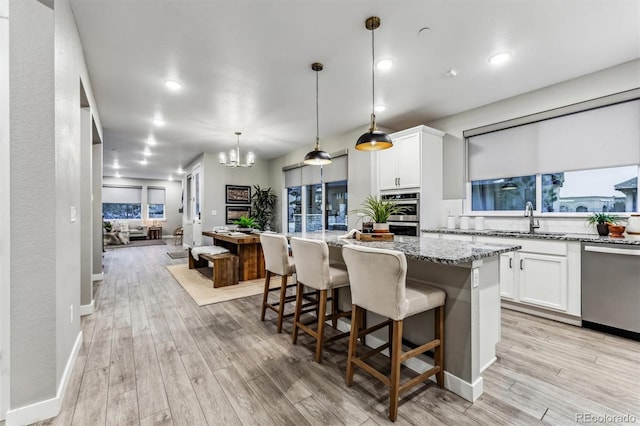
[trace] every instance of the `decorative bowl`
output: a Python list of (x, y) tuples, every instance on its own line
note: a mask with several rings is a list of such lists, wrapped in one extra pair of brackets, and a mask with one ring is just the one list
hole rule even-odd
[(626, 227), (621, 225), (613, 225), (609, 224), (608, 227), (609, 227), (610, 237), (622, 237)]

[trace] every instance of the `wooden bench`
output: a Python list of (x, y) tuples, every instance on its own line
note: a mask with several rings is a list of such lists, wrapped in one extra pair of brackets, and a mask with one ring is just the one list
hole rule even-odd
[(213, 263), (213, 272), (212, 276), (213, 286), (215, 288), (238, 284), (239, 280), (239, 275), (238, 271), (239, 267), (239, 257), (231, 253), (224, 253), (212, 255), (210, 254), (199, 254), (199, 259), (195, 260), (189, 249), (189, 269), (204, 267), (207, 267), (209, 261)]

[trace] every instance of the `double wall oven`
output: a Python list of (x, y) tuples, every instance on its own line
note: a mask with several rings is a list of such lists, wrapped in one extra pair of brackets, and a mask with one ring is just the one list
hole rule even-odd
[(414, 236), (418, 236), (420, 233), (419, 220), (420, 222), (420, 206), (419, 193), (416, 192), (412, 193), (381, 194), (382, 200), (393, 200), (404, 209), (402, 214), (390, 215), (388, 222), (390, 232), (397, 235)]

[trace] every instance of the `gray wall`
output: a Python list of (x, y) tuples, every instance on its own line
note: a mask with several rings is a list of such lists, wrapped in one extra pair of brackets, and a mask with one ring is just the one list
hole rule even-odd
[(165, 188), (165, 216), (167, 220), (159, 223), (163, 228), (163, 235), (171, 235), (174, 229), (182, 225), (182, 219), (181, 215), (178, 211), (181, 203), (181, 182), (177, 181), (160, 180), (125, 178), (105, 177), (102, 180), (103, 185), (110, 185), (133, 186), (142, 187), (142, 210), (143, 220), (147, 222), (147, 191), (148, 187)]
[(92, 276), (93, 258), (92, 254), (93, 244), (93, 231), (92, 226), (93, 218), (92, 203), (91, 199), (92, 195), (92, 168), (93, 164), (91, 160), (92, 152), (92, 144), (91, 113), (89, 108), (81, 108), (81, 118), (80, 147), (80, 205), (79, 210), (80, 228), (80, 263), (81, 269), (80, 280), (81, 284), (80, 305), (89, 305), (93, 299), (92, 280)]
[[(11, 408), (54, 397), (56, 393), (56, 272), (56, 208), (54, 123), (54, 15), (52, 10), (33, 0), (11, 0), (10, 5), (10, 157), (11, 188), (10, 195), (11, 235), (11, 347)], [(50, 253), (49, 257), (41, 255), (35, 268), (33, 253)]]
[(94, 143), (92, 146), (92, 204), (93, 240), (92, 255), (93, 253), (92, 266), (92, 275), (97, 275), (103, 273), (102, 261), (103, 257), (102, 226), (102, 173), (103, 143)]

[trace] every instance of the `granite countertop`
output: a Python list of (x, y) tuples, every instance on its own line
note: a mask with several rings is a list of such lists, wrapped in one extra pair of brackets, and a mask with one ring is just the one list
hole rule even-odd
[(329, 246), (338, 247), (349, 244), (400, 251), (404, 253), (407, 258), (437, 263), (456, 265), (494, 256), (503, 253), (517, 250), (522, 247), (517, 244), (496, 244), (480, 243), (405, 236), (395, 236), (393, 241), (359, 241), (354, 238), (345, 239), (337, 238), (346, 235), (343, 231), (318, 231), (302, 233), (289, 233), (288, 237), (300, 237), (313, 239), (324, 240)]
[(633, 245), (640, 245), (640, 235), (630, 235), (625, 233), (623, 238), (608, 237), (604, 237), (594, 234), (543, 232), (536, 232), (532, 234), (526, 232), (518, 231), (490, 230), (465, 230), (455, 229), (437, 228), (435, 229), (421, 229), (421, 232), (428, 233), (435, 233), (482, 236), (515, 238), (524, 239), (535, 239), (565, 241), (575, 241), (593, 243)]

